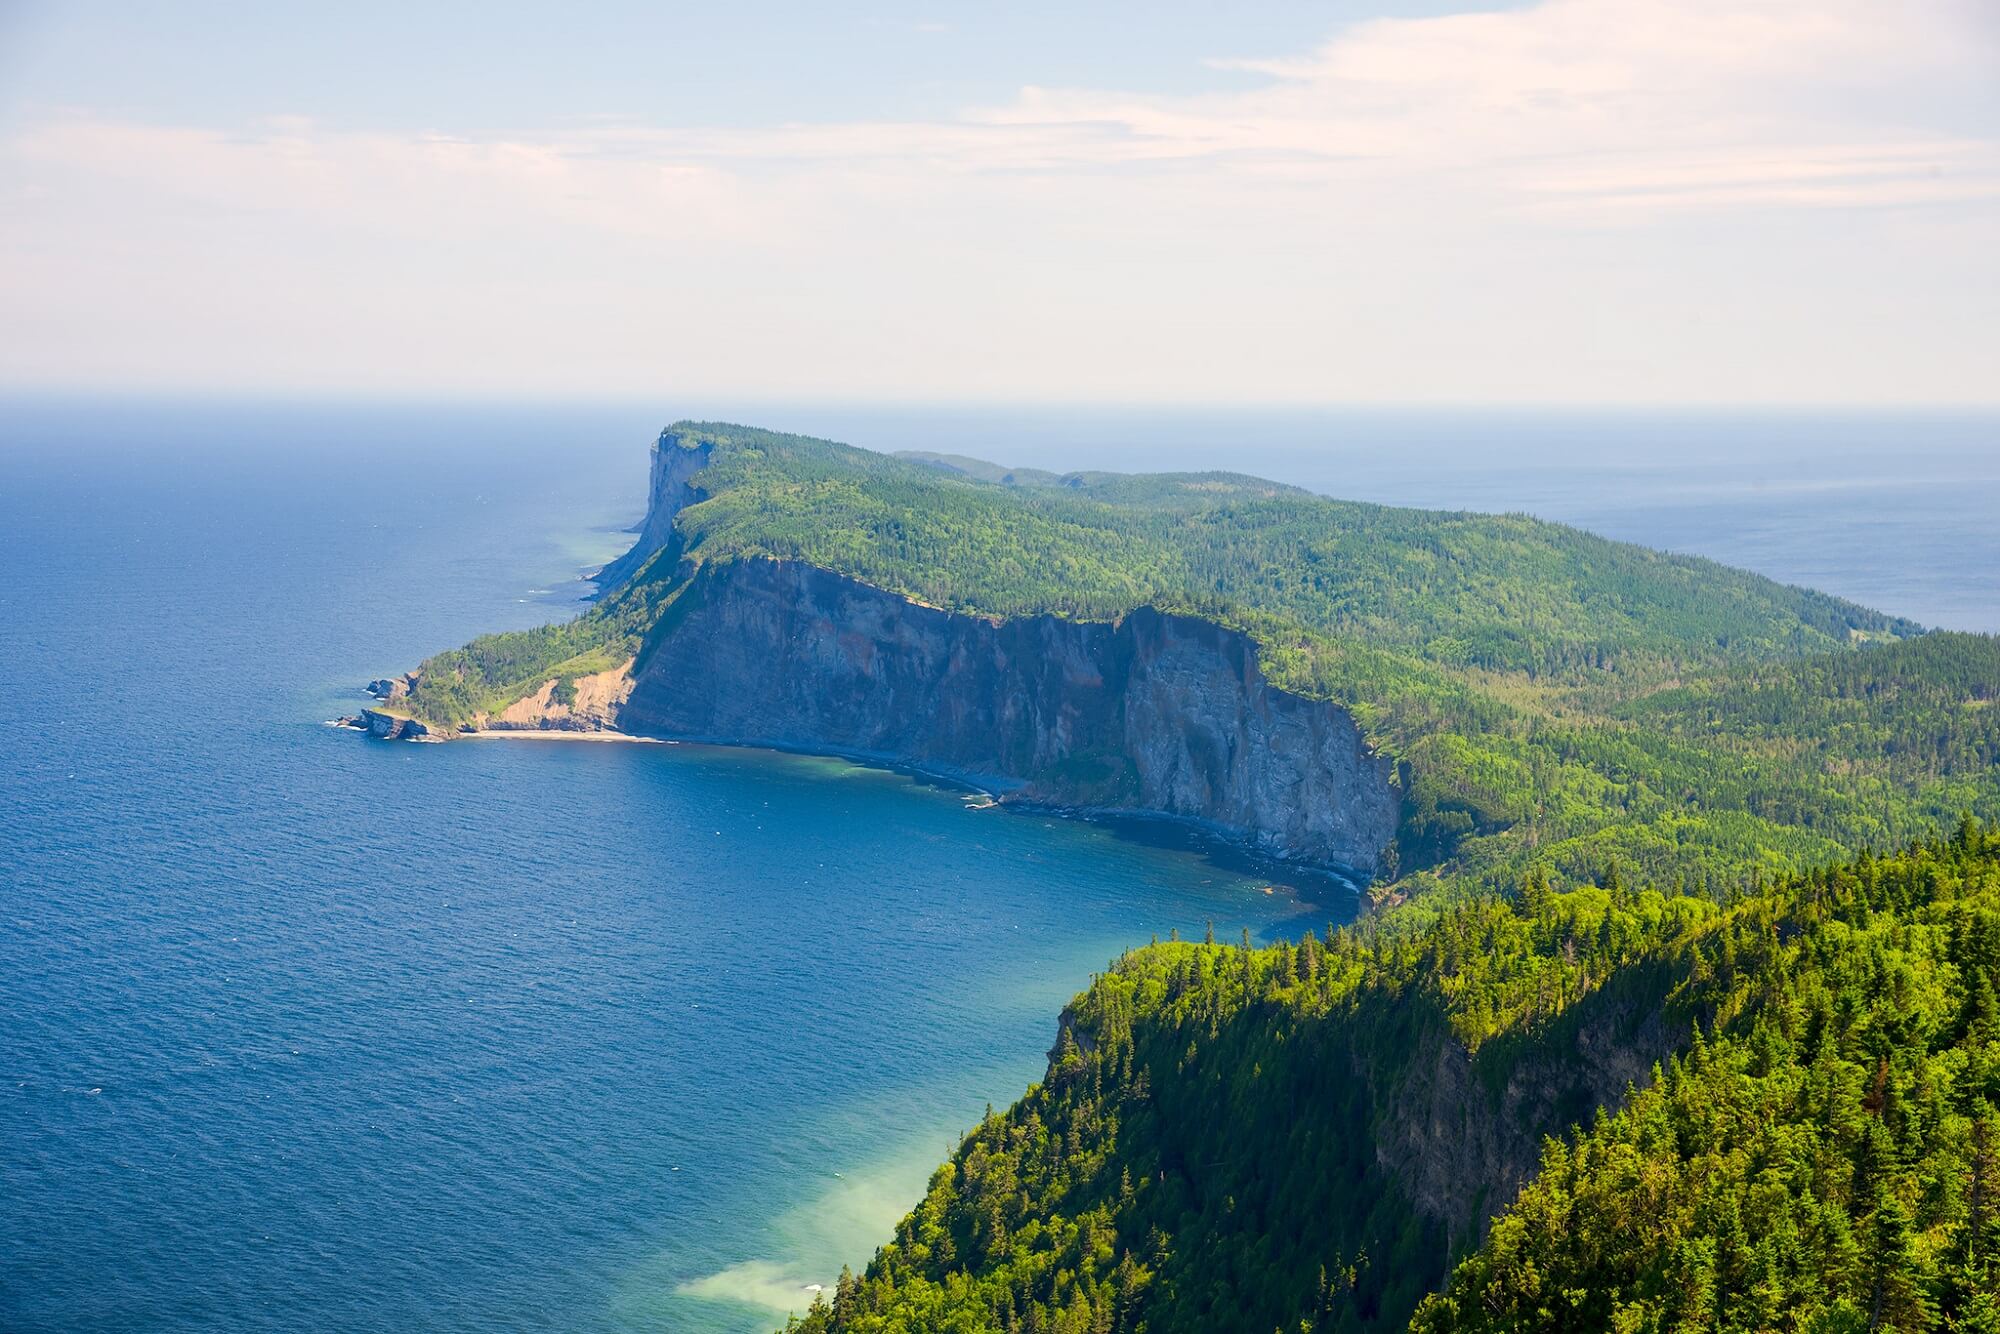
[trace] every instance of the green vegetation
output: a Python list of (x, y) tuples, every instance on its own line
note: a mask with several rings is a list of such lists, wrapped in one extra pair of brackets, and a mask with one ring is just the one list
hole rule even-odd
[(1549, 675), (1792, 654), (1844, 645), (1857, 636), (1910, 634), (1917, 628), (1846, 603), (1692, 558), (1670, 556), (1530, 519), (1422, 511), (1338, 501), (1238, 474), (1070, 474), (1054, 486), (1007, 486), (822, 441), (720, 425), (683, 423), (671, 429), (669, 449), (707, 441), (717, 448), (699, 483), (711, 498), (681, 516), (689, 553), (705, 559), (762, 555), (819, 564), (939, 606), (992, 615), (1051, 614), (1109, 620), (1146, 604), (1246, 625), (1262, 617), (1318, 634), (1395, 648), (1446, 666)]
[(979, 480), (1017, 486), (1051, 486), (1063, 484), (1063, 477), (1056, 473), (1030, 468), (1014, 469), (967, 456), (926, 451), (902, 451), (893, 456), (899, 459), (920, 463), (952, 473)]
[(1902, 843), (1966, 810), (1998, 818), (2000, 640), (1970, 636), (1918, 636), (1910, 623), (1699, 559), (1667, 555), (1524, 517), (1431, 512), (1343, 502), (1238, 474), (1043, 474), (944, 455), (889, 457), (818, 440), (714, 423), (678, 423), (659, 447), (713, 450), (695, 485), (707, 497), (676, 517), (676, 541), (577, 623), (485, 639), (427, 662), (410, 706), (426, 720), (451, 727), (502, 707), (553, 677), (581, 675), (640, 653), (697, 565), (763, 557), (811, 562), (933, 605), (980, 614), (1112, 619), (1143, 605), (1205, 617), (1251, 633), (1274, 683), (1348, 707), (1378, 751), (1396, 760), (1405, 795), (1403, 825), (1382, 878), (1390, 894), (1433, 899), (1439, 887), (1505, 887), (1537, 868), (1572, 881), (1615, 859), (1635, 874), (1696, 885), (1823, 864), (1855, 846)]
[[(1953, 839), (1759, 886), (1730, 903), (1629, 887), (1612, 871), (1603, 884), (1561, 893), (1534, 878), (1509, 899), (1478, 895), (1399, 931), (1377, 923), (1271, 948), (1166, 943), (1127, 954), (1070, 1007), (1044, 1083), (976, 1128), (869, 1267), (791, 1328), (815, 1334), (968, 1331), (1245, 1331), (1252, 1334), (1374, 1329), (1461, 1330), (2000, 1330), (2000, 838), (1968, 822)], [(1617, 1112), (1572, 1106), (1541, 1130), (1585, 1129), (1547, 1142), (1535, 1177), (1446, 1281), (1453, 1218), (1415, 1201), (1398, 1119), (1423, 1115), (1407, 1098), (1444, 1051), (1471, 1051), (1470, 1098), (1575, 1071), (1580, 1033), (1642, 1049), (1648, 1031), (1681, 1035), (1644, 1089)], [(1476, 1221), (1495, 1205), (1467, 1178), (1460, 1212)]]
[(2000, 841), (1968, 824), (1951, 844), (1810, 876), (1741, 907), (1700, 937), (1687, 987), (1705, 991), (1713, 1026), (1616, 1115), (1603, 1116), (1573, 1144), (1551, 1142), (1535, 1179), (1413, 1325), (1417, 1330), (1888, 1329), (2000, 1330), (2000, 876)]
[(646, 636), (681, 592), (680, 587), (647, 580), (626, 585), (584, 615), (570, 622), (523, 631), (481, 636), (465, 646), (427, 658), (407, 705), (421, 719), (448, 729), (469, 725), (481, 716), (497, 713), (554, 678), (558, 703), (574, 700), (574, 678), (609, 670), (633, 658)]
[[(1977, 822), (2000, 817), (2000, 639), (1944, 634), (1699, 559), (1664, 555), (1520, 516), (1433, 513), (1340, 502), (1238, 474), (1048, 475), (939, 454), (897, 458), (732, 425), (680, 423), (660, 447), (712, 451), (669, 543), (577, 623), (485, 639), (427, 662), (409, 703), (427, 721), (462, 724), (539, 687), (646, 654), (708, 585), (693, 572), (751, 558), (805, 561), (939, 607), (980, 615), (1113, 619), (1147, 604), (1246, 632), (1274, 684), (1348, 709), (1403, 787), (1403, 819), (1363, 926), (1272, 948), (1167, 942), (1125, 955), (1066, 1011), (1046, 1081), (976, 1127), (875, 1261), (794, 1328), (815, 1334), (1386, 1330), (1958, 1330), (2000, 1331), (2000, 841)], [(1897, 846), (1906, 853), (1849, 861), (1854, 848)], [(1921, 841), (1969, 810), (1956, 839)]]

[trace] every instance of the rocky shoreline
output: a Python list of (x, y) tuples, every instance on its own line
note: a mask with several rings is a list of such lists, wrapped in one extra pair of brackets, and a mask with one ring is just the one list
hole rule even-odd
[[(607, 734), (735, 745), (842, 757), (929, 774), (991, 793), (1008, 804), (1066, 814), (1171, 819), (1274, 858), (1373, 875), (1400, 821), (1402, 791), (1395, 765), (1375, 753), (1345, 709), (1273, 686), (1249, 635), (1204, 619), (1142, 607), (1112, 622), (1075, 621), (1051, 615), (998, 618), (952, 612), (811, 564), (767, 557), (701, 562), (681, 549), (675, 518), (705, 495), (694, 482), (711, 453), (666, 433), (655, 449), (649, 512), (634, 547), (599, 576), (607, 591), (644, 571), (679, 584), (671, 629), (650, 634), (636, 658), (592, 675), (546, 681), (465, 733)], [(377, 704), (350, 722), (380, 739), (435, 741), (446, 737), (402, 707), (418, 677), (413, 673), (368, 684)]]
[(333, 720), (333, 725), (365, 733), (376, 739), (438, 743), (447, 739), (417, 718), (376, 709), (362, 708), (357, 714), (343, 716)]
[[(760, 558), (691, 570), (684, 617), (639, 660), (577, 681), (560, 704), (550, 680), (503, 712), (458, 735), (628, 736), (825, 755), (902, 769), (988, 793), (1011, 807), (1089, 818), (1172, 820), (1265, 857), (1371, 875), (1396, 828), (1401, 796), (1392, 765), (1371, 752), (1353, 720), (1336, 705), (1291, 694), (1267, 682), (1248, 636), (1201, 619), (1142, 609), (1116, 622), (1076, 622), (1045, 616), (998, 620), (944, 611), (815, 567)], [(353, 722), (379, 739), (445, 740), (402, 708), (412, 677), (371, 682), (377, 704)]]

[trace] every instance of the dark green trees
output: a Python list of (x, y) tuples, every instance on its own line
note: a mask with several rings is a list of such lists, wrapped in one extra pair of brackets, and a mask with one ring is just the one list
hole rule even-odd
[[(1566, 894), (1533, 880), (1514, 896), (1263, 950), (1170, 943), (1126, 955), (1070, 1008), (1046, 1080), (1006, 1113), (985, 1118), (844, 1300), (803, 1320), (812, 1331), (1177, 1331), (1496, 1330), (1992, 1330), (2000, 1306), (2000, 1040), (1979, 998), (2000, 972), (2000, 839), (1973, 825), (1955, 838), (1763, 886), (1728, 905), (1631, 886), (1621, 875)], [(1438, 1072), (1470, 1054), (1471, 1106), (1487, 1106), (1478, 1090), (1563, 1078), (1581, 1060), (1617, 1059), (1604, 1038), (1640, 1046), (1657, 1029), (1680, 1033), (1641, 1090), (1542, 1127), (1551, 1135), (1520, 1197), (1458, 1200), (1464, 1218), (1499, 1213), (1487, 1234), (1459, 1227), (1411, 1152), (1401, 1120), (1438, 1114)]]
[(1538, 1174), (1444, 1291), (1419, 1310), (1416, 1329), (1966, 1329), (1990, 1327), (2000, 1276), (1991, 1259), (1992, 1126), (2000, 1100), (2000, 1037), (1977, 1015), (2000, 961), (1986, 941), (2000, 922), (2000, 843), (1968, 822), (1953, 841), (1806, 877), (1739, 905), (1704, 934), (1702, 957), (1716, 959), (1714, 1027), (1618, 1113), (1598, 1121), (1572, 1144), (1552, 1143)]

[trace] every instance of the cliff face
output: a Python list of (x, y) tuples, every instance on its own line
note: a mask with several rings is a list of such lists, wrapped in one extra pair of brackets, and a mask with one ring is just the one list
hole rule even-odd
[(1375, 1152), (1378, 1169), (1402, 1188), (1418, 1211), (1442, 1226), (1454, 1245), (1482, 1240), (1495, 1212), (1512, 1200), (1539, 1165), (1543, 1136), (1586, 1121), (1596, 1107), (1620, 1107), (1628, 1088), (1649, 1085), (1655, 1063), (1667, 1059), (1684, 1039), (1694, 1012), (1670, 998), (1686, 972), (1685, 962), (1655, 961), (1631, 965), (1572, 1007), (1547, 1031), (1535, 1036), (1512, 1035), (1488, 1043), (1475, 1058), (1438, 1017), (1404, 1045), (1364, 1044), (1354, 1052), (1353, 1075), (1369, 1084), (1376, 1105)]
[(368, 732), (373, 737), (386, 740), (436, 740), (429, 727), (418, 719), (371, 709), (363, 708), (356, 718), (345, 720), (349, 725)]
[(603, 672), (573, 678), (567, 695), (559, 694), (558, 681), (548, 680), (535, 691), (482, 723), (482, 731), (538, 730), (596, 732), (616, 729), (618, 712), (631, 690), (630, 661)]
[(601, 570), (595, 578), (601, 588), (610, 589), (630, 578), (652, 557), (675, 542), (674, 520), (682, 508), (699, 501), (701, 493), (690, 484), (693, 476), (707, 466), (713, 450), (709, 444), (686, 445), (676, 433), (663, 431), (652, 453), (649, 486), (649, 509), (633, 547)]
[(648, 566), (681, 586), (634, 661), (561, 687), (552, 679), (480, 726), (490, 729), (622, 730), (691, 739), (857, 755), (966, 776), (1023, 801), (1189, 819), (1278, 855), (1340, 865), (1370, 875), (1397, 828), (1401, 798), (1388, 764), (1371, 755), (1352, 719), (1336, 706), (1283, 692), (1266, 681), (1247, 637), (1203, 621), (1142, 608), (1113, 624), (1040, 616), (1000, 620), (950, 613), (806, 564), (765, 559), (702, 563), (684, 550), (675, 519), (705, 495), (695, 482), (713, 450), (668, 431), (652, 454), (650, 509), (633, 548), (597, 576), (610, 592)]
[(813, 567), (767, 559), (700, 567), (641, 655), (618, 721), (625, 730), (891, 759), (980, 777), (1021, 800), (1162, 814), (1197, 821), (1275, 853), (1371, 871), (1395, 831), (1400, 801), (1388, 765), (1370, 754), (1352, 720), (1338, 707), (1288, 694), (1267, 683), (1246, 637), (1202, 621), (1141, 609), (1112, 625), (1033, 617), (997, 621), (945, 612)]

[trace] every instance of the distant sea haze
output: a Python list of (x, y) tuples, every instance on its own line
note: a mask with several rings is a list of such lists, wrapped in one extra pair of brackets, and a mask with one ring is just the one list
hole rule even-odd
[(383, 746), (321, 725), (356, 705), (359, 685), (478, 634), (573, 615), (588, 590), (577, 574), (617, 553), (643, 504), (648, 443), (668, 419), (734, 418), (887, 449), (932, 448), (1043, 468), (1237, 469), (1357, 499), (1533, 513), (1746, 566), (1939, 626), (2000, 631), (2000, 421), (1981, 417), (909, 409), (705, 402), (520, 407), (20, 400), (0, 412), (0, 667), (22, 698), (0, 715), (0, 835), (8, 848), (0, 952), (0, 1329), (768, 1331), (846, 1263), (860, 1266), (965, 1126), (1039, 1076), (1060, 1005), (1119, 950), (1171, 932), (1297, 936), (1354, 910), (1340, 886), (1105, 828), (971, 808), (960, 793), (833, 761), (673, 746)]

